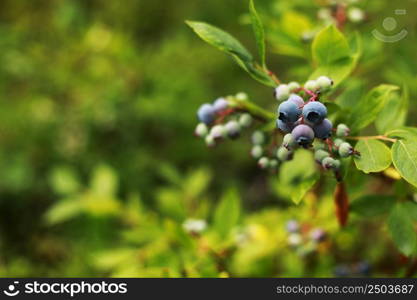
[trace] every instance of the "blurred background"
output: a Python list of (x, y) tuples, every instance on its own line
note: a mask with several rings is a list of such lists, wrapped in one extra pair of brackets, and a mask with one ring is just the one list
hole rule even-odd
[[(132, 0), (126, 1), (83, 0), (1, 0), (0, 9), (0, 276), (84, 276), (166, 277), (365, 276), (400, 276), (410, 271), (410, 262), (399, 254), (388, 237), (383, 218), (351, 214), (349, 226), (341, 230), (334, 215), (332, 194), (335, 183), (330, 180), (309, 192), (300, 206), (293, 205), (280, 188), (278, 176), (259, 170), (250, 156), (250, 137), (244, 135), (238, 140), (209, 149), (193, 135), (198, 107), (219, 97), (245, 91), (255, 103), (274, 111), (276, 104), (271, 90), (254, 81), (226, 56), (198, 39), (184, 23), (186, 19), (206, 21), (230, 32), (252, 51), (256, 50), (247, 12), (248, 1), (165, 0), (161, 1)], [(354, 75), (343, 88), (346, 105), (350, 105), (364, 93), (381, 82), (409, 87), (411, 99), (409, 125), (416, 125), (416, 109), (412, 102), (417, 93), (416, 54), (416, 1), (402, 1), (400, 6), (392, 1), (344, 1), (348, 8), (353, 8), (344, 29), (347, 36), (358, 30), (364, 42), (364, 54)], [(268, 63), (282, 80), (304, 82), (313, 69), (310, 57), (311, 39), (317, 31), (333, 20), (329, 16), (335, 1), (257, 0), (256, 4), (268, 34)], [(404, 182), (356, 173), (351, 178), (350, 193), (353, 198), (390, 188), (401, 190)], [(381, 21), (390, 16), (398, 20), (398, 29), (406, 28), (409, 36), (394, 44), (382, 43), (371, 36), (373, 28), (384, 32)], [(407, 9), (407, 15), (395, 16), (394, 9)]]

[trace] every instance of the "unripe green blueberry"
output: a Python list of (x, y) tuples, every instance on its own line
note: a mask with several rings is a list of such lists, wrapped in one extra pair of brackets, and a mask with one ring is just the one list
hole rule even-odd
[(322, 142), (318, 140), (315, 140), (313, 144), (314, 148), (315, 151), (320, 150), (327, 150), (327, 145)]
[(224, 126), (222, 125), (216, 125), (212, 127), (210, 131), (210, 137), (211, 135), (214, 139), (218, 139), (226, 137), (227, 133), (227, 132)]
[(199, 123), (196, 128), (195, 131), (195, 135), (199, 137), (205, 137), (208, 133), (209, 131), (207, 125), (204, 123)]
[(258, 164), (260, 168), (265, 169), (269, 167), (269, 159), (267, 157), (263, 157), (259, 159)]
[(283, 139), (283, 146), (289, 149), (293, 149), (297, 147), (298, 145), (296, 141), (292, 135), (293, 134), (289, 133), (285, 135)]
[(283, 162), (289, 160), (291, 158), (292, 152), (292, 151), (284, 147), (280, 147), (277, 151), (277, 153), (276, 155), (279, 160)]
[(205, 138), (205, 142), (208, 147), (214, 147), (216, 144), (215, 140), (211, 135), (207, 135)]
[[(327, 157), (322, 160), (322, 164), (323, 168), (327, 169), (325, 170), (334, 169), (338, 164), (334, 158), (330, 157)], [(340, 166), (340, 163), (339, 164)]]
[(330, 89), (333, 84), (333, 82), (329, 77), (325, 76), (320, 76), (316, 81), (320, 90), (325, 91), (329, 89)]
[(252, 133), (251, 140), (254, 145), (262, 145), (265, 141), (265, 136), (263, 132), (258, 130)]
[(353, 7), (349, 9), (347, 14), (350, 21), (354, 23), (358, 23), (364, 20), (365, 16), (364, 12), (360, 8), (354, 7)]
[(292, 81), (294, 82), (290, 82), (288, 85), (288, 87), (291, 93), (294, 92), (300, 88), (300, 84), (298, 82)]
[(278, 161), (275, 159), (271, 159), (269, 162), (269, 167), (273, 169), (275, 169), (278, 165)]
[(243, 127), (247, 128), (250, 127), (253, 121), (253, 120), (252, 116), (248, 113), (243, 113), (239, 118), (239, 124)]
[(334, 140), (334, 144), (338, 149), (343, 142), (344, 144), (344, 140), (338, 138)]
[(337, 171), (338, 170), (340, 169), (341, 165), (341, 164), (340, 160), (335, 159), (334, 162), (334, 164), (333, 169)]
[(275, 94), (274, 92), (275, 97), (278, 101), (282, 101), (287, 100), (290, 94), (290, 89), (288, 85), (286, 84), (280, 84), (275, 90)]
[(326, 158), (330, 156), (330, 155), (327, 151), (321, 150), (316, 150), (314, 156), (316, 161), (320, 163), (322, 163), (322, 161)]
[(251, 152), (251, 156), (256, 159), (260, 158), (263, 154), (263, 150), (261, 146), (260, 145), (256, 145), (252, 147)]
[(353, 148), (349, 143), (345, 142), (339, 146), (339, 150), (338, 151), (340, 156), (343, 158), (347, 157), (353, 154)]
[(309, 80), (304, 84), (304, 88), (308, 90), (313, 91), (317, 90), (319, 87), (318, 83), (316, 82), (318, 81), (313, 80)]
[(350, 130), (348, 126), (344, 124), (339, 124), (337, 127), (336, 132), (336, 136), (341, 137), (345, 137), (349, 135), (350, 134)]
[(248, 95), (246, 93), (242, 92), (241, 92), (237, 94), (236, 94), (235, 98), (238, 100), (244, 101), (248, 100)]
[(238, 122), (234, 120), (230, 120), (232, 121), (227, 122), (225, 126), (225, 129), (229, 138), (234, 139), (238, 137), (239, 137), (241, 128)]

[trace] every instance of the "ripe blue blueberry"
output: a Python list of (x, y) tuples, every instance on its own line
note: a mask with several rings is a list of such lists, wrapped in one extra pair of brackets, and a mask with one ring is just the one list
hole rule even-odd
[(336, 136), (341, 137), (345, 137), (349, 135), (350, 133), (350, 129), (344, 124), (339, 124), (337, 127), (336, 132)]
[(247, 113), (243, 113), (239, 118), (239, 123), (242, 127), (246, 128), (250, 127), (253, 121), (253, 119), (251, 115)]
[(287, 101), (289, 101), (293, 102), (300, 108), (304, 106), (304, 102), (303, 98), (298, 95), (294, 94), (291, 94)]
[(302, 124), (297, 126), (293, 129), (291, 133), (293, 137), (298, 144), (302, 146), (307, 146), (311, 144), (314, 138), (314, 131), (309, 126)]
[(291, 132), (294, 128), (294, 127), (298, 125), (298, 122), (294, 123), (286, 123), (278, 119), (277, 119), (276, 123), (278, 128), (285, 133), (287, 133)]
[(290, 94), (290, 90), (289, 86), (285, 84), (280, 84), (275, 90), (275, 94), (274, 92), (275, 97), (278, 101), (282, 101), (287, 100)]
[(223, 98), (218, 98), (213, 104), (213, 108), (215, 112), (215, 113), (219, 113), (219, 112), (223, 111), (228, 108), (229, 104), (227, 100)]
[(232, 121), (227, 122), (225, 126), (225, 131), (226, 129), (227, 134), (231, 139), (235, 139), (235, 138), (239, 137), (241, 128), (238, 122), (234, 120), (230, 120)]
[(312, 125), (315, 125), (320, 123), (326, 118), (327, 114), (327, 108), (321, 103), (317, 101), (313, 101), (306, 104), (303, 108), (302, 112), (305, 122)]
[(327, 119), (325, 119), (320, 123), (318, 124), (313, 126), (313, 130), (315, 134), (315, 137), (321, 139), (325, 139), (329, 138), (332, 134), (332, 129), (333, 127), (331, 121)]
[(251, 152), (251, 156), (256, 159), (260, 158), (263, 154), (263, 150), (261, 146), (260, 145), (256, 145), (252, 147)]
[(284, 147), (280, 147), (277, 151), (277, 155), (276, 155), (279, 160), (283, 162), (291, 159), (292, 153), (293, 152)]
[(197, 113), (198, 119), (202, 122), (208, 125), (212, 123), (214, 121), (215, 117), (215, 112), (213, 106), (210, 104), (206, 103), (202, 105), (201, 105)]
[(195, 135), (199, 137), (205, 137), (208, 133), (208, 128), (206, 124), (204, 123), (199, 123), (196, 128), (195, 131)]
[(278, 119), (286, 123), (292, 123), (296, 122), (299, 118), (302, 112), (302, 111), (297, 104), (296, 104), (292, 101), (285, 101), (280, 104), (278, 108)]
[(347, 157), (353, 154), (353, 148), (349, 143), (345, 142), (339, 146), (339, 147), (338, 151), (340, 156), (343, 158)]

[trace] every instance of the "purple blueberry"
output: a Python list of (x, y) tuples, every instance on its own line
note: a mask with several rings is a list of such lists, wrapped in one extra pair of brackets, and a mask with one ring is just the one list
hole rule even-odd
[(288, 100), (286, 101), (290, 101), (295, 103), (299, 108), (304, 106), (303, 105), (305, 104), (303, 98), (298, 95), (294, 94), (291, 94)]
[(227, 109), (229, 104), (227, 100), (223, 98), (218, 98), (213, 104), (213, 106), (215, 113), (218, 113)]
[(215, 117), (215, 112), (213, 106), (210, 104), (206, 103), (202, 105), (201, 105), (197, 113), (198, 119), (202, 122), (208, 125), (212, 123), (214, 121)]
[(276, 123), (278, 128), (285, 133), (290, 133), (294, 128), (297, 124), (297, 122), (295, 123), (286, 123), (278, 119), (277, 119)]
[(317, 229), (313, 229), (310, 234), (311, 239), (316, 242), (321, 242), (325, 240), (326, 236), (326, 232), (323, 230), (319, 228), (315, 228)]
[(322, 122), (312, 127), (316, 138), (322, 139), (326, 139), (330, 137), (332, 134), (332, 130), (333, 128), (332, 123), (330, 120), (326, 119), (325, 118)]
[(315, 101), (314, 102), (310, 102), (306, 104), (303, 108), (302, 112), (305, 122), (312, 125), (315, 125), (320, 123), (326, 118), (327, 114), (327, 108), (322, 103)]
[(286, 224), (286, 230), (291, 233), (295, 233), (298, 232), (300, 227), (298, 222), (295, 220), (289, 220)]
[(297, 126), (293, 129), (291, 133), (293, 137), (298, 144), (302, 146), (307, 146), (311, 144), (314, 138), (314, 131), (309, 126), (302, 124)]
[(292, 101), (285, 101), (280, 104), (278, 108), (278, 115), (279, 115), (278, 119), (286, 123), (292, 123), (296, 122), (299, 118), (302, 112), (298, 105)]

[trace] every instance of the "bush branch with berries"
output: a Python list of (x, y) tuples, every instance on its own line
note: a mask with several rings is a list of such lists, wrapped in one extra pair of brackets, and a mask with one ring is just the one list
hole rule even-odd
[[(339, 26), (329, 25), (316, 33), (311, 45), (311, 55), (315, 68), (309, 77), (303, 80), (304, 84), (294, 81), (282, 83), (266, 64), (265, 53), (265, 32), (261, 21), (252, 0), (249, 9), (259, 55), (260, 63), (256, 62), (251, 53), (237, 40), (225, 31), (203, 22), (187, 21), (188, 25), (205, 41), (231, 56), (252, 78), (272, 89), (275, 100), (279, 102), (274, 111), (257, 106), (245, 93), (220, 98), (211, 103), (202, 104), (197, 113), (199, 122), (194, 133), (204, 139), (207, 146), (213, 147), (228, 138), (237, 139), (243, 130), (250, 131), (252, 145), (251, 154), (261, 169), (270, 170), (272, 174), (281, 171), (278, 177), (281, 182), (288, 183), (287, 194), (297, 205), (309, 190), (319, 183), (321, 173), (330, 172), (335, 180), (334, 199), (338, 221), (343, 226), (347, 224), (349, 211), (349, 198), (345, 178), (356, 169), (367, 174), (378, 173), (388, 177), (399, 176), (409, 184), (407, 188), (411, 191), (417, 186), (417, 128), (404, 126), (408, 105), (408, 93), (405, 87), (400, 94), (400, 87), (387, 84), (382, 84), (372, 89), (352, 107), (347, 110), (338, 105), (337, 97), (343, 90), (342, 83), (347, 81), (359, 62), (362, 50), (361, 37), (355, 33), (349, 39), (339, 30), (344, 27), (338, 22)], [(414, 204), (405, 195), (391, 208), (387, 221), (389, 230), (397, 246), (403, 254), (409, 255), (415, 250), (417, 243), (413, 223), (416, 217)], [(376, 135), (360, 135), (365, 129), (377, 131)], [(316, 167), (312, 166), (311, 161), (316, 162)], [(407, 237), (401, 232), (408, 232)]]

